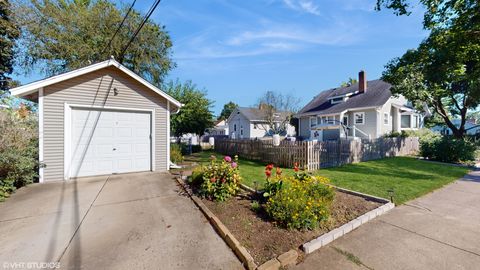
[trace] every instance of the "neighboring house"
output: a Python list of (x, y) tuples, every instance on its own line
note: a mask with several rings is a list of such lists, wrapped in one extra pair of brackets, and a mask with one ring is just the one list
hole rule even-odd
[[(468, 120), (465, 122), (465, 126), (466, 134), (469, 135), (475, 135), (480, 134), (480, 124), (478, 124), (473, 120)], [(451, 129), (444, 124), (445, 125), (437, 125), (431, 128), (432, 131), (440, 133), (443, 135), (452, 135), (453, 133)], [(460, 127), (461, 119), (453, 119), (452, 122), (456, 127)]]
[[(258, 138), (272, 135), (271, 132), (271, 127), (267, 124), (266, 120), (267, 116), (264, 110), (261, 110), (257, 108), (241, 107), (237, 107), (231, 114), (227, 120), (228, 125), (229, 137), (237, 139)], [(280, 135), (295, 136), (295, 129), (293, 125), (287, 124), (287, 131)], [(278, 119), (285, 119), (289, 116), (287, 112), (278, 112), (277, 115)], [(281, 123), (281, 120), (277, 121)]]
[(229, 133), (229, 128), (227, 123), (226, 120), (218, 120), (215, 124), (213, 128), (210, 128), (206, 130), (206, 133), (209, 135), (228, 135)]
[(304, 107), (300, 111), (295, 117), (299, 119), (299, 136), (307, 139), (330, 140), (337, 140), (341, 138), (377, 138), (391, 132), (400, 132), (403, 130), (412, 130), (420, 128), (423, 122), (423, 118), (421, 114), (410, 106), (408, 101), (402, 96), (394, 97), (390, 91), (391, 85), (381, 80), (367, 81), (365, 71), (359, 73), (359, 83), (344, 87), (341, 87), (323, 91)]
[(116, 61), (112, 59), (15, 88), (10, 90), (12, 94), (38, 103), (39, 125), (39, 160), (43, 166), (40, 170), (40, 182), (64, 180), (78, 177), (144, 171), (167, 171), (170, 165), (170, 114), (179, 110), (182, 104)]

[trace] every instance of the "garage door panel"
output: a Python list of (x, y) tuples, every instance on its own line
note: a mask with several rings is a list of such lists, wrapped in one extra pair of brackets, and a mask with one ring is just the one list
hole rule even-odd
[(78, 109), (72, 110), (72, 141), (71, 152), (72, 150), (70, 177), (141, 171), (146, 171), (151, 169), (151, 142), (150, 138), (151, 128), (151, 114), (139, 112), (102, 111)]

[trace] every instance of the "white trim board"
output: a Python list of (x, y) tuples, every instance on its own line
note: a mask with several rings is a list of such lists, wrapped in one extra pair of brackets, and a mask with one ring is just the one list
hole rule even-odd
[(39, 182), (42, 183), (44, 182), (44, 163), (43, 165), (44, 157), (44, 92), (43, 88), (39, 88), (38, 103), (38, 122), (39, 154)]
[(170, 148), (170, 103), (171, 102), (167, 101), (167, 112), (166, 110), (167, 116), (167, 122), (166, 139), (167, 155), (166, 159), (167, 171), (170, 170), (171, 157)]
[(151, 90), (155, 92), (166, 99), (173, 104), (178, 108), (182, 107), (181, 103), (169, 95), (153, 85), (138, 75), (115, 60), (111, 59), (99, 63), (93, 64), (83, 68), (78, 69), (58, 75), (24, 85), (16, 88), (10, 89), (12, 95), (21, 97), (30, 94), (37, 92), (41, 88), (85, 74), (108, 67), (113, 66), (117, 68), (125, 73)]
[(101, 110), (108, 111), (116, 111), (139, 112), (146, 112), (150, 113), (151, 121), (150, 135), (151, 157), (151, 163), (150, 165), (151, 171), (155, 171), (156, 168), (155, 163), (155, 153), (156, 155), (155, 146), (155, 109), (140, 109), (124, 107), (95, 106), (75, 104), (64, 103), (64, 169), (64, 180), (70, 179), (71, 161), (71, 144), (72, 128), (71, 124), (72, 114), (72, 109), (78, 108), (83, 109)]

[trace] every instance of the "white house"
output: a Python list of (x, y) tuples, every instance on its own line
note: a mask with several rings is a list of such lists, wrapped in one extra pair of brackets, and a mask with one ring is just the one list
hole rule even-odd
[[(475, 135), (480, 134), (480, 124), (475, 123), (475, 121), (469, 120), (468, 119), (465, 123), (465, 128), (467, 136), (468, 135)], [(437, 125), (431, 128), (431, 130), (435, 132), (441, 133), (443, 135), (452, 135), (453, 133), (451, 129), (445, 125)], [(452, 122), (456, 127), (460, 127), (461, 119), (453, 119)]]
[(78, 177), (144, 171), (167, 171), (170, 165), (170, 114), (178, 112), (182, 104), (116, 61), (112, 59), (11, 89), (12, 94), (38, 103), (39, 127), (39, 160), (42, 165), (39, 172), (40, 182), (64, 180)]
[(211, 135), (228, 135), (229, 133), (229, 128), (227, 123), (226, 120), (220, 120), (216, 122), (213, 128), (210, 128), (206, 130), (206, 134)]
[[(237, 107), (231, 114), (227, 120), (228, 126), (228, 133), (229, 137), (239, 139), (256, 138), (260, 138), (271, 135), (271, 127), (268, 125), (266, 120), (267, 116), (265, 111), (257, 108), (241, 107)], [(287, 123), (286, 131), (281, 135), (291, 136), (295, 136), (295, 127)], [(279, 122), (289, 116), (287, 112), (278, 112), (278, 116)]]
[(366, 81), (365, 71), (360, 71), (359, 76), (359, 82), (349, 86), (330, 89), (321, 92), (303, 108), (299, 112), (295, 117), (299, 119), (299, 136), (307, 139), (328, 140), (337, 140), (343, 138), (378, 138), (391, 132), (400, 132), (404, 130), (414, 130), (420, 128), (423, 124), (423, 118), (420, 112), (416, 111), (403, 96), (394, 97), (390, 91), (391, 85), (381, 80)]

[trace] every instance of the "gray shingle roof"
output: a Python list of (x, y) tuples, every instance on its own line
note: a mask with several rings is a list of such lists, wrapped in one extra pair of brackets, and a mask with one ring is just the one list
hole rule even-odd
[(367, 81), (367, 91), (364, 93), (357, 93), (350, 96), (347, 101), (335, 104), (331, 104), (329, 98), (350, 93), (356, 93), (359, 89), (359, 84), (357, 83), (350, 86), (330, 89), (323, 91), (319, 94), (304, 107), (300, 110), (298, 114), (308, 114), (314, 112), (320, 114), (336, 114), (349, 109), (381, 106), (387, 102), (392, 95), (390, 90), (391, 86), (390, 84), (381, 80)]
[[(238, 107), (239, 112), (243, 114), (249, 121), (264, 121), (266, 118), (266, 112), (261, 110), (257, 108), (243, 107)], [(282, 111), (277, 113), (279, 113), (279, 118), (283, 120), (284, 119), (290, 114), (287, 112)]]

